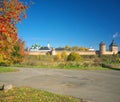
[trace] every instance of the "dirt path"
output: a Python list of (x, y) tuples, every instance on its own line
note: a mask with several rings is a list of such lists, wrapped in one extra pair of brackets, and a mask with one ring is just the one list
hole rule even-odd
[(87, 99), (96, 102), (120, 102), (120, 71), (115, 71), (111, 70), (105, 71), (90, 71), (76, 70), (72, 70), (54, 69), (42, 69), (22, 68), (19, 70), (21, 70), (20, 72), (4, 73), (0, 73), (0, 84), (10, 83), (16, 86), (28, 86), (39, 89), (45, 90), (56, 93), (68, 95), (73, 96), (79, 98)]

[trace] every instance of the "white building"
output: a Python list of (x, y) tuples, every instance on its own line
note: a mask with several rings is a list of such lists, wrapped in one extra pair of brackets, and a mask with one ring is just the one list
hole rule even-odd
[(40, 45), (36, 43), (37, 44), (32, 45), (32, 47), (28, 50), (31, 52), (48, 52), (52, 50), (52, 47), (51, 49), (49, 42), (47, 46), (44, 46), (40, 47)]
[(91, 51), (95, 51), (95, 50), (91, 45), (90, 48), (87, 50)]

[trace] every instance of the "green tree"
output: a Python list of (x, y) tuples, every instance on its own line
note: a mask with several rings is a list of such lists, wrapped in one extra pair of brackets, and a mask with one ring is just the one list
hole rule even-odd
[(13, 48), (12, 54), (11, 58), (12, 57), (13, 64), (14, 63), (20, 63), (24, 61), (25, 57), (26, 53), (25, 55), (24, 46), (25, 45), (24, 40), (23, 42), (20, 38), (16, 43)]

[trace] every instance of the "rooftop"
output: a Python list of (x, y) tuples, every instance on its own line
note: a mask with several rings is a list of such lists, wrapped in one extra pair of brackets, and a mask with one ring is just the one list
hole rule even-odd
[(109, 45), (112, 46), (117, 46), (117, 45), (114, 40), (113, 40), (111, 44)]

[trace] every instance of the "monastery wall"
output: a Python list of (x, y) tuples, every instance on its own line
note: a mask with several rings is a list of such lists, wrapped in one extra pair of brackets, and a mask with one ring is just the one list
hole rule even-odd
[(96, 55), (96, 51), (87, 51), (83, 52), (80, 51), (76, 53), (79, 53), (81, 55)]
[[(96, 55), (96, 51), (82, 51), (84, 52), (80, 51), (75, 51), (81, 55)], [(46, 52), (28, 52), (28, 55), (46, 55)], [(54, 56), (55, 55), (59, 53), (60, 54), (64, 51), (55, 51), (55, 52)], [(67, 55), (68, 55), (73, 51), (66, 51)]]
[[(81, 55), (96, 55), (96, 51), (75, 51)], [(66, 51), (67, 55), (68, 55), (73, 51)], [(56, 51), (56, 54), (64, 52), (62, 51)]]
[(46, 52), (28, 52), (28, 55), (46, 55)]
[(106, 55), (110, 55), (114, 54), (114, 53), (110, 51), (107, 51), (103, 54)]
[[(81, 55), (96, 55), (100, 53), (97, 51), (82, 51), (84, 52), (80, 51), (75, 51)], [(28, 55), (46, 55), (47, 52), (27, 52)], [(111, 55), (116, 53), (110, 51), (106, 51), (103, 55)], [(64, 51), (55, 51), (55, 52), (54, 56), (55, 55), (59, 53), (60, 54)], [(66, 51), (67, 55), (68, 55), (73, 51)]]

